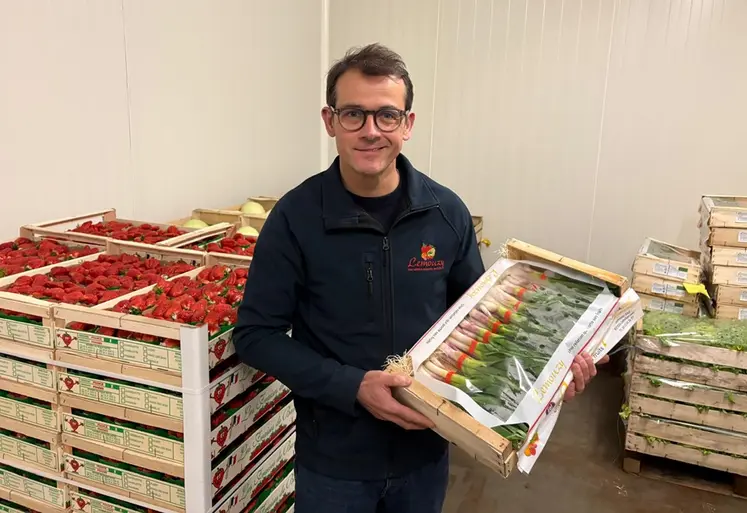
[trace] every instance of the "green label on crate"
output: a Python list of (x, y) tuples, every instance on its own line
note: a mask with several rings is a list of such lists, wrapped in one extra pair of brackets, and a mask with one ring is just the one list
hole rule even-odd
[(110, 382), (103, 379), (96, 379), (63, 373), (59, 373), (58, 378), (59, 383), (58, 387), (61, 393), (76, 395), (97, 402), (119, 406), (163, 416), (179, 419), (183, 418), (182, 401), (181, 397), (134, 386)]
[(119, 447), (158, 458), (180, 463), (184, 463), (184, 446), (181, 442), (138, 430), (120, 426), (106, 422), (90, 419), (84, 417), (65, 414), (63, 418), (63, 429), (66, 433), (86, 439)]
[(7, 471), (0, 468), (0, 486), (10, 489), (12, 491), (55, 506), (61, 508), (65, 508), (65, 495), (63, 490), (42, 483)]
[(0, 416), (8, 417), (25, 423), (57, 431), (59, 429), (59, 425), (57, 413), (51, 410), (3, 397), (0, 397)]
[(54, 372), (45, 367), (24, 362), (8, 358), (0, 357), (0, 377), (23, 383), (27, 383), (52, 390), (55, 389), (56, 382)]
[(65, 454), (65, 469), (70, 477), (78, 476), (85, 479), (161, 501), (181, 508), (185, 508), (184, 487), (163, 481), (130, 471), (120, 469), (104, 464), (88, 460), (75, 455)]
[(12, 507), (5, 504), (0, 503), (0, 513), (29, 513), (26, 511), (17, 509)]
[(99, 513), (142, 513), (142, 510), (132, 509), (109, 502), (77, 492), (71, 492), (70, 495), (71, 498), (72, 512)]
[(30, 323), (7, 319), (0, 319), (0, 338), (4, 338), (32, 345), (53, 348), (51, 332), (50, 328)]
[(53, 471), (59, 471), (59, 460), (56, 453), (44, 447), (31, 443), (27, 442), (22, 439), (0, 433), (0, 452), (1, 452), (19, 460), (30, 462), (46, 468)]
[(181, 353), (179, 349), (163, 347), (157, 344), (136, 341), (111, 337), (103, 337), (97, 334), (61, 329), (56, 331), (56, 348), (85, 355), (92, 355), (105, 359), (120, 361), (143, 367), (181, 372)]

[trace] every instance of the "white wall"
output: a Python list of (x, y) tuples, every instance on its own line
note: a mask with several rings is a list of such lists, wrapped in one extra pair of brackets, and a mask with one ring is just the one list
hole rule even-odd
[(322, 158), (319, 115), (322, 81), (324, 8), (324, 1), (275, 0), (271, 2), (239, 0), (107, 0), (85, 1), (0, 0), (0, 167), (2, 171), (3, 215), (0, 225), (0, 239), (17, 236), (19, 225), (113, 207), (124, 217), (154, 221), (184, 217), (195, 207), (217, 207), (241, 201), (251, 194), (279, 194), (318, 169)]
[(115, 206), (122, 216), (156, 221), (185, 216), (192, 208), (234, 203), (253, 193), (278, 194), (294, 185), (334, 157), (334, 144), (327, 150), (319, 116), (325, 67), (350, 47), (381, 40), (403, 54), (415, 81), (416, 127), (405, 153), (424, 171), (459, 192), (474, 212), (486, 217), (486, 235), (497, 243), (511, 235), (625, 273), (643, 237), (652, 236), (695, 247), (697, 201), (701, 193), (747, 194), (747, 60), (747, 2), (740, 0), (323, 0), (110, 0), (84, 1), (0, 0), (0, 154), (4, 215), (0, 224), (0, 238), (14, 236), (21, 224)]
[(636, 250), (646, 235), (697, 247), (696, 212), (701, 193), (747, 194), (747, 56), (747, 2), (740, 0), (464, 0), (330, 0), (330, 58), (339, 58), (349, 46), (379, 41), (402, 53), (411, 70), (415, 84), (416, 125), (413, 140), (404, 150), (424, 172), (460, 193), (475, 214), (485, 215), (485, 234), (496, 243), (512, 236), (627, 274)]

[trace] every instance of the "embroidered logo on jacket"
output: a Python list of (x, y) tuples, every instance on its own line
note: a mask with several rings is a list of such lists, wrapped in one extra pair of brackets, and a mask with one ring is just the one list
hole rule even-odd
[(408, 263), (408, 271), (437, 271), (445, 269), (445, 262), (442, 260), (436, 260), (436, 247), (431, 244), (422, 243), (420, 249), (420, 258), (412, 257)]

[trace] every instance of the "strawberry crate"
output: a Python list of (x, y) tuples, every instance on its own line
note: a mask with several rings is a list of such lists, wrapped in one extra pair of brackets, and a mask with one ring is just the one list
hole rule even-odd
[(2, 428), (41, 440), (57, 444), (60, 439), (59, 435), (60, 429), (60, 412), (56, 404), (20, 394), (0, 390), (0, 419)]
[(38, 439), (30, 436), (0, 428), (0, 458), (2, 462), (11, 466), (18, 464), (50, 474), (62, 476), (61, 469), (62, 454), (61, 447), (58, 443)]
[(220, 513), (273, 513), (277, 511), (283, 511), (284, 507), (292, 506), (292, 501), (295, 495), (294, 459), (293, 458), (273, 473), (263, 473), (261, 480), (257, 481), (258, 472), (254, 472), (245, 477), (238, 485), (232, 488), (230, 492), (222, 497), (216, 508)]
[(210, 261), (206, 260), (206, 265), (211, 266), (219, 263), (235, 267), (246, 267), (250, 266), (252, 260), (257, 238), (256, 236), (246, 235), (241, 234), (236, 226), (232, 226), (218, 237), (203, 237), (199, 238), (195, 237), (192, 243), (183, 247), (195, 251), (203, 251), (214, 257)]
[(52, 403), (57, 403), (56, 370), (52, 366), (31, 360), (0, 353), (0, 390), (20, 394)]
[(19, 504), (14, 503), (0, 498), (0, 513), (34, 513), (34, 511)]
[(65, 240), (80, 243), (102, 245), (111, 240), (129, 241), (147, 244), (170, 245), (170, 240), (191, 232), (199, 231), (201, 229), (179, 227), (174, 225), (138, 221), (118, 218), (115, 208), (56, 220), (22, 226), (19, 234), (24, 237), (42, 236), (59, 240)]
[(67, 304), (92, 305), (102, 303), (157, 282), (162, 277), (174, 277), (203, 264), (204, 255), (198, 252), (131, 243), (111, 242), (106, 246), (106, 251), (63, 262), (52, 268), (35, 269), (0, 279), (0, 306), (2, 318), (0, 322), (0, 348), (3, 352), (38, 360), (54, 360), (54, 322), (52, 316), (52, 307), (56, 304)]
[(33, 270), (47, 270), (65, 261), (72, 260), (105, 250), (105, 244), (81, 244), (65, 241), (61, 241), (40, 237), (19, 237), (13, 240), (0, 243), (0, 278), (1, 278)]
[[(273, 432), (269, 430), (263, 435), (269, 437), (262, 441), (249, 439), (213, 463), (211, 478), (213, 497), (213, 504), (220, 502), (227, 491), (240, 482), (248, 486), (250, 494), (255, 495), (262, 487), (265, 480), (276, 473), (287, 463), (293, 459), (294, 453), (295, 433), (293, 425), (283, 427), (281, 431)], [(257, 445), (252, 449), (245, 446), (250, 445)], [(248, 481), (243, 480), (248, 476)]]
[(141, 506), (131, 503), (97, 492), (76, 486), (77, 490), (70, 490), (70, 513), (154, 513), (153, 509)]
[(106, 492), (111, 493), (172, 511), (184, 512), (186, 507), (184, 479), (147, 469), (136, 467), (125, 463), (77, 449), (73, 450), (64, 454), (64, 463), (67, 479), (83, 486), (96, 488)]
[(67, 485), (22, 469), (12, 467), (4, 464), (0, 464), (0, 499), (6, 500), (34, 511), (45, 513), (67, 513), (67, 507), (69, 503), (69, 490)]
[(206, 369), (214, 369), (234, 355), (231, 337), (239, 303), (243, 296), (242, 287), (246, 280), (247, 268), (237, 265), (216, 264), (197, 268), (170, 281), (154, 285), (91, 308), (62, 305), (54, 308), (56, 326), (55, 334), (58, 360), (107, 372), (132, 376), (171, 386), (181, 386), (184, 363), (181, 338), (190, 333), (195, 337), (200, 324), (208, 324), (208, 341), (200, 343), (208, 348)]

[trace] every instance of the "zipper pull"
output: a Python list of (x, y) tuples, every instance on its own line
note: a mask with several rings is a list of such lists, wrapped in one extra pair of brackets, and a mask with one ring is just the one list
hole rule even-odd
[(383, 249), (384, 251), (388, 251), (390, 249), (388, 237), (384, 237), (383, 240)]
[(372, 265), (369, 261), (369, 263), (367, 263), (366, 278), (366, 279), (368, 283), (368, 290), (369, 296), (373, 296), (373, 274)]

